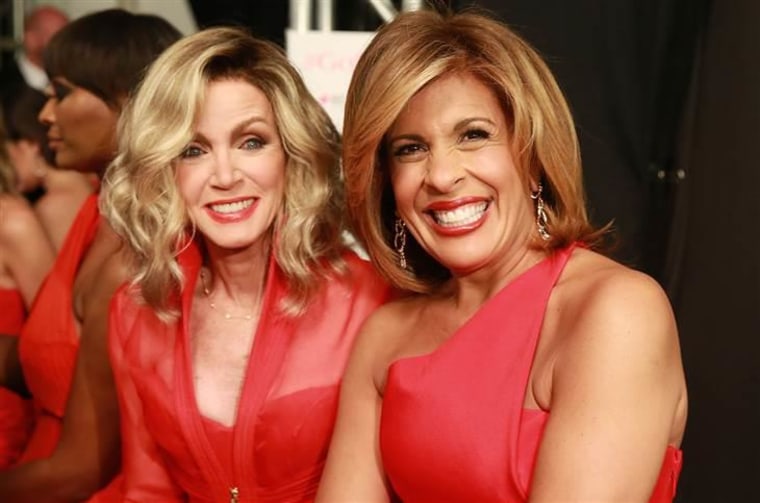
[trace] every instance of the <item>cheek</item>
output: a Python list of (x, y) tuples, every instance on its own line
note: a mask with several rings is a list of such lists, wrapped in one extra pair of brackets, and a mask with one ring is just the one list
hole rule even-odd
[(246, 170), (248, 175), (254, 182), (254, 183), (277, 199), (281, 199), (283, 195), (285, 187), (285, 181), (286, 159), (281, 155), (273, 155), (260, 163), (252, 163)]
[(397, 206), (404, 207), (413, 205), (414, 199), (421, 185), (422, 175), (420, 175), (419, 170), (411, 166), (403, 166), (398, 168), (391, 167), (390, 172), (390, 183)]
[(177, 185), (178, 192), (182, 200), (188, 207), (192, 207), (192, 203), (198, 199), (201, 193), (204, 181), (204, 176), (201, 169), (196, 166), (180, 166), (176, 167), (175, 181)]

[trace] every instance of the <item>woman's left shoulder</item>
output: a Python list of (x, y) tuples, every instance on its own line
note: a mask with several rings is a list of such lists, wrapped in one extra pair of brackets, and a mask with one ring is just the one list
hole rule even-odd
[(653, 278), (646, 274), (628, 267), (600, 254), (587, 249), (576, 249), (570, 259), (557, 284), (556, 290), (559, 304), (566, 315), (562, 318), (575, 320), (573, 324), (582, 324), (585, 330), (592, 326), (608, 328), (607, 332), (639, 333), (644, 332), (662, 334), (667, 337), (675, 334), (675, 322), (670, 302), (664, 290)]
[(656, 304), (663, 303), (669, 306), (669, 302), (663, 289), (655, 279), (644, 273), (629, 267), (596, 252), (582, 248), (575, 249), (557, 285), (566, 287), (570, 290), (584, 295), (590, 303), (602, 301), (610, 302), (635, 300), (651, 302)]

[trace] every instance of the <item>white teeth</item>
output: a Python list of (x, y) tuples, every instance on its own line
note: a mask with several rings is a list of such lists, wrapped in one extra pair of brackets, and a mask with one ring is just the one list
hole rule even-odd
[(458, 207), (454, 210), (442, 211), (431, 211), (431, 214), (438, 224), (448, 227), (453, 227), (471, 224), (481, 218), (488, 206), (488, 202), (479, 202)]
[(210, 206), (212, 210), (218, 213), (226, 214), (233, 213), (241, 211), (246, 208), (250, 207), (253, 203), (254, 199), (243, 200), (229, 203), (211, 204)]

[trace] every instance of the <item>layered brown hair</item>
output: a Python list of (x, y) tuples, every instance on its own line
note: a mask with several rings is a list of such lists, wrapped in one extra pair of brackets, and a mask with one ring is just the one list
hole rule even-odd
[(547, 229), (552, 238), (545, 241), (537, 236), (532, 245), (550, 252), (577, 240), (594, 246), (604, 230), (593, 229), (587, 217), (578, 142), (572, 117), (565, 99), (547, 65), (530, 45), (507, 26), (481, 13), (470, 12), (458, 13), (427, 11), (415, 11), (401, 14), (380, 29), (358, 62), (347, 95), (344, 123), (343, 159), (349, 214), (352, 227), (380, 272), (396, 287), (415, 292), (430, 292), (450, 277), (450, 272), (429, 255), (409, 236), (410, 245), (407, 254), (415, 272), (401, 268), (393, 244), (395, 205), (388, 172), (388, 160), (383, 151), (384, 137), (411, 98), (428, 84), (444, 76), (458, 73), (472, 75), (493, 91), (501, 105), (508, 125), (511, 148), (526, 194), (532, 184), (541, 183), (549, 219)]

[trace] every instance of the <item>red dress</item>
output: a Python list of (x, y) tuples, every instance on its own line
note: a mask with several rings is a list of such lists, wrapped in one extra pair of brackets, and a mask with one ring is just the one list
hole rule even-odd
[[(0, 387), (0, 470), (7, 468), (17, 459), (27, 441), (31, 426), (32, 414), (31, 403), (6, 388)], [(0, 289), (0, 334), (16, 336), (21, 332), (25, 316), (25, 309), (23, 299), (19, 291), (15, 289)]]
[(196, 246), (189, 247), (179, 258), (187, 284), (182, 294), (181, 319), (167, 325), (158, 320), (151, 309), (134, 301), (128, 289), (122, 287), (113, 300), (109, 325), (112, 363), (120, 395), (125, 499), (132, 502), (176, 501), (205, 502), (233, 501), (246, 502), (306, 502), (314, 499), (335, 420), (339, 384), (355, 336), (364, 319), (387, 298), (388, 289), (369, 264), (347, 251), (344, 257), (351, 275), (344, 279), (336, 278), (326, 281), (300, 318), (289, 318), (279, 313), (277, 307), (287, 285), (273, 259), (270, 263), (262, 309), (249, 360), (234, 426), (229, 428), (201, 415), (195, 401), (187, 323), (201, 260)]
[[(549, 412), (523, 408), (524, 397), (539, 333), (550, 294), (572, 251), (570, 247), (541, 262), (524, 273), (499, 292), (439, 348), (430, 354), (398, 360), (389, 368), (383, 402), (380, 439), (383, 464), (394, 490), (404, 503), (425, 502), (502, 502), (517, 503), (527, 501), (535, 459)], [(669, 446), (666, 452), (659, 479), (650, 501), (660, 503), (672, 501), (681, 467), (681, 451)]]
[[(23, 329), (19, 344), (20, 358), (27, 386), (33, 397), (35, 409), (35, 426), (19, 463), (45, 458), (51, 455), (60, 437), (63, 416), (71, 385), (79, 343), (79, 333), (72, 309), (72, 294), (74, 279), (84, 256), (94, 238), (100, 219), (97, 204), (97, 195), (91, 195), (84, 203), (72, 225), (49, 273), (40, 288)], [(112, 492), (117, 484), (113, 483), (88, 501), (93, 502), (118, 500)]]

